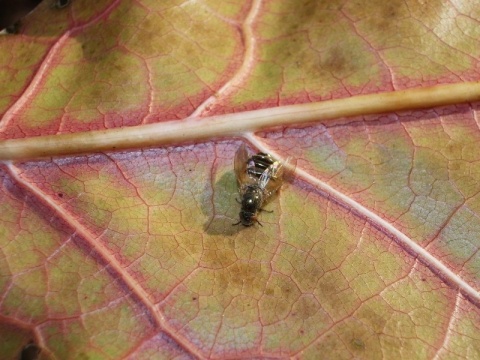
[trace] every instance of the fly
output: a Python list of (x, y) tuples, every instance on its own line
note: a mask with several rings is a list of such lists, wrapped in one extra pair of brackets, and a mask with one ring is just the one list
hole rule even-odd
[(262, 206), (269, 198), (279, 190), (283, 183), (284, 179), (292, 176), (295, 168), (291, 163), (291, 158), (288, 158), (284, 164), (274, 158), (269, 154), (260, 152), (249, 157), (246, 147), (243, 143), (236, 152), (234, 162), (234, 167), (239, 189), (241, 209), (239, 215), (240, 220), (233, 225), (241, 224), (245, 226), (252, 226), (255, 222), (262, 226), (257, 217), (258, 212), (265, 211)]

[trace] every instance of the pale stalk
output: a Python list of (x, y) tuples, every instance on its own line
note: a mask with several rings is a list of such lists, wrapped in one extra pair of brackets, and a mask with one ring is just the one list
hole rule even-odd
[(321, 123), (327, 120), (372, 114), (395, 112), (468, 102), (480, 101), (480, 83), (457, 83), (459, 84), (444, 85), (367, 95), (354, 96), (347, 98), (305, 104), (293, 105), (201, 118), (189, 118), (152, 124), (75, 133), (32, 137), (0, 141), (0, 160), (25, 160), (37, 158), (138, 148), (179, 144), (202, 141), (209, 139), (231, 137), (240, 137), (244, 134), (277, 127), (300, 126), (315, 123)]

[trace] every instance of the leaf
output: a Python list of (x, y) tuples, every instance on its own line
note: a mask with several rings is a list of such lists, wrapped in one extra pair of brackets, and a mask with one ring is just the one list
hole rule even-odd
[[(25, 19), (20, 35), (0, 38), (1, 56), (0, 145), (0, 352), (7, 358), (17, 358), (27, 346), (39, 346), (42, 358), (122, 358), (129, 359), (176, 358), (478, 358), (480, 317), (478, 285), (480, 232), (477, 104), (459, 102), (478, 100), (477, 67), (480, 14), (472, 2), (363, 2), (267, 1), (236, 2), (76, 1), (68, 9), (54, 10), (46, 2)], [(259, 214), (263, 227), (232, 227), (239, 217), (232, 155), (243, 141), (256, 150), (298, 158), (297, 178), (265, 207), (274, 212)], [(369, 111), (351, 104), (379, 104), (405, 95), (403, 105)], [(340, 110), (334, 115), (303, 118), (300, 110), (327, 109), (333, 104)], [(63, 156), (39, 159), (43, 146)], [(296, 122), (316, 120), (322, 123), (292, 126)], [(157, 136), (164, 136), (169, 146), (158, 146)], [(436, 102), (439, 88), (449, 101)], [(64, 156), (79, 151), (88, 154)]]

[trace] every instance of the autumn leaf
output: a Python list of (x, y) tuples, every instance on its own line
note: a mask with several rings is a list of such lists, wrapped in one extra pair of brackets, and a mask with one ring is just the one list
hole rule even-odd
[[(479, 11), (473, 2), (355, 1), (116, 1), (108, 0), (91, 2), (76, 0), (67, 9), (53, 9), (47, 1), (24, 19), (19, 35), (0, 37), (0, 325), (0, 355), (15, 360), (26, 349), (39, 350), (42, 359), (287, 358), (443, 359), (480, 357), (479, 261), (480, 231), (480, 134), (478, 122)], [(268, 211), (259, 215), (262, 226), (231, 226), (238, 221), (237, 187), (233, 166), (234, 153), (242, 143), (281, 159), (291, 156), (297, 159), (296, 178), (265, 206)]]

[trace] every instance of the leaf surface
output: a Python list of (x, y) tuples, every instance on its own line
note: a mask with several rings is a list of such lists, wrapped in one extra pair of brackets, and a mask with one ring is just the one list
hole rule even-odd
[[(0, 333), (0, 353), (14, 359), (31, 340), (40, 347), (44, 359), (92, 358), (157, 359), (172, 358), (395, 358), (480, 358), (479, 260), (480, 230), (480, 160), (477, 104), (471, 103), (341, 119), (319, 124), (243, 133), (243, 138), (201, 139), (190, 145), (179, 142), (175, 146), (3, 162), (0, 166)], [(21, 35), (0, 37), (1, 58), (0, 139), (24, 139), (54, 134), (73, 134), (153, 123), (202, 124), (210, 116), (393, 91), (478, 80), (479, 10), (470, 2), (368, 1), (259, 1), (76, 1), (66, 9), (54, 10), (45, 2), (24, 20)], [(298, 159), (296, 180), (285, 186), (260, 215), (261, 227), (232, 226), (238, 219), (237, 189), (233, 166), (234, 153), (243, 141), (252, 149)]]

